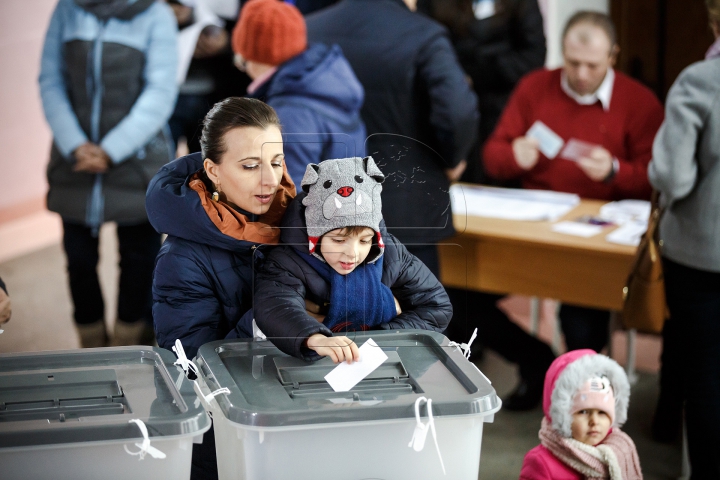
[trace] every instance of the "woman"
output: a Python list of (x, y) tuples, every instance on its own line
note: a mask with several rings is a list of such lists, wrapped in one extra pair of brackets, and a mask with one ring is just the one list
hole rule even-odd
[[(252, 280), (254, 264), (263, 258), (263, 244), (278, 244), (280, 230), (276, 228), (296, 190), (285, 167), (279, 118), (273, 109), (259, 100), (231, 97), (215, 105), (206, 116), (200, 140), (202, 151), (177, 159), (166, 166), (153, 178), (148, 189), (146, 205), (149, 219), (156, 230), (169, 234), (157, 257), (153, 283), (153, 316), (158, 345), (169, 350), (179, 338), (188, 357), (193, 358), (201, 345), (217, 339), (252, 336), (251, 327), (239, 321), (252, 306)], [(203, 443), (194, 446), (191, 479), (218, 478), (213, 429), (204, 434)]]
[(663, 333), (664, 340), (663, 367), (683, 379), (684, 385), (674, 385), (684, 395), (689, 455), (693, 478), (720, 478), (720, 438), (716, 433), (720, 427), (720, 410), (717, 405), (720, 392), (720, 138), (720, 111), (717, 107), (720, 100), (720, 0), (706, 0), (710, 22), (716, 41), (707, 53), (705, 61), (693, 64), (681, 73), (668, 94), (666, 105), (666, 119), (656, 137), (653, 148), (653, 158), (648, 169), (650, 182), (661, 194), (661, 206), (665, 208), (660, 227), (666, 294), (670, 316)]
[(171, 142), (167, 125), (177, 94), (175, 82), (177, 55), (175, 21), (167, 5), (151, 0), (60, 0), (52, 16), (44, 43), (39, 81), (44, 112), (53, 134), (53, 142), (47, 174), (49, 186), (47, 206), (63, 218), (63, 245), (67, 256), (69, 281), (74, 307), (74, 317), (82, 347), (102, 347), (107, 345), (104, 304), (97, 273), (99, 229), (104, 222), (116, 221), (120, 256), (120, 272), (117, 316), (113, 338), (113, 345), (133, 345), (141, 342), (145, 330), (150, 331), (152, 270), (161, 239), (148, 222), (144, 206), (145, 194), (150, 178), (171, 159)]
[(200, 142), (202, 151), (177, 159), (163, 168), (150, 183), (146, 203), (149, 219), (155, 229), (168, 235), (157, 257), (153, 285), (153, 315), (158, 345), (170, 349), (179, 338), (189, 358), (195, 356), (199, 347), (208, 342), (227, 337), (247, 337), (252, 333), (248, 326), (237, 322), (252, 305), (252, 275), (254, 263), (263, 257), (263, 248), (257, 245), (278, 243), (280, 230), (276, 228), (289, 202), (295, 196), (295, 189), (286, 171), (279, 120), (274, 110), (259, 100), (231, 97), (215, 105), (205, 118)]

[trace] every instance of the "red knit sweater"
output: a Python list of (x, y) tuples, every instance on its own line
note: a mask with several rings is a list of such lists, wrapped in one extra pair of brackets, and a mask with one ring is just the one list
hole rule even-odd
[[(542, 69), (530, 73), (521, 80), (512, 95), (494, 132), (484, 147), (483, 158), (487, 174), (500, 179), (521, 178), (523, 187), (576, 193), (582, 197), (609, 200), (628, 198), (650, 198), (651, 188), (647, 176), (647, 166), (650, 160), (653, 140), (664, 118), (663, 108), (652, 92), (637, 82), (616, 71), (609, 110), (605, 111), (600, 102), (590, 105), (580, 105), (561, 89), (561, 69), (549, 71)], [(615, 177), (607, 183), (592, 181), (574, 162), (556, 157), (553, 161), (541, 154), (538, 163), (529, 171), (522, 170), (515, 161), (511, 145), (514, 139), (524, 135), (536, 120), (540, 120), (566, 141), (573, 138), (602, 146), (619, 160), (620, 167)]]

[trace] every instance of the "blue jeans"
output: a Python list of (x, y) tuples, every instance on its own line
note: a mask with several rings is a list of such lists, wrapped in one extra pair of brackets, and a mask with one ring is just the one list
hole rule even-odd
[[(720, 436), (718, 432), (720, 428), (720, 273), (694, 269), (663, 258), (664, 278), (671, 325), (673, 331), (677, 332), (677, 355), (662, 360), (675, 363), (683, 374), (686, 424), (692, 479), (720, 478)], [(678, 381), (677, 389), (683, 389), (683, 385)]]

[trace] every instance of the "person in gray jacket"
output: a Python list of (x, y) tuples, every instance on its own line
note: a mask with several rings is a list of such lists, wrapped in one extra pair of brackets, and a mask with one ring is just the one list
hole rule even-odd
[(63, 223), (63, 245), (67, 255), (70, 289), (74, 305), (74, 317), (83, 347), (101, 347), (107, 343), (104, 315), (104, 305), (97, 274), (99, 229), (104, 222), (116, 221), (120, 253), (120, 270), (118, 312), (113, 343), (117, 345), (137, 344), (150, 321), (152, 273), (161, 238), (148, 222), (145, 210), (145, 192), (150, 180), (160, 167), (172, 159), (173, 149), (167, 126), (176, 99), (177, 29), (170, 7), (154, 0), (60, 0), (51, 18), (44, 44), (39, 81), (44, 112), (54, 135), (47, 175), (50, 188), (47, 199), (48, 209), (61, 215)]
[(680, 405), (684, 399), (689, 455), (693, 478), (720, 478), (720, 438), (716, 433), (720, 427), (720, 411), (717, 407), (717, 400), (720, 396), (720, 41), (720, 0), (706, 0), (710, 21), (716, 40), (703, 62), (693, 64), (682, 72), (670, 90), (666, 105), (666, 118), (655, 139), (652, 160), (649, 166), (649, 180), (660, 193), (661, 206), (665, 209), (660, 225), (665, 286), (670, 319), (666, 322), (663, 333), (663, 375), (669, 373), (674, 378), (681, 378), (684, 385), (675, 384), (672, 388), (681, 391)]

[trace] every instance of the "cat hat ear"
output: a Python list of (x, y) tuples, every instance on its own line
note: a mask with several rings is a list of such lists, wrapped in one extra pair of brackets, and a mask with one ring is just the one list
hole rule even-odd
[(369, 156), (362, 159), (364, 168), (367, 174), (374, 179), (379, 183), (383, 183), (385, 179), (385, 176), (377, 166), (371, 156)]
[(320, 168), (317, 164), (311, 164), (313, 163), (307, 165), (306, 171), (301, 182), (302, 191), (309, 192), (310, 187), (318, 181), (319, 177), (318, 173)]

